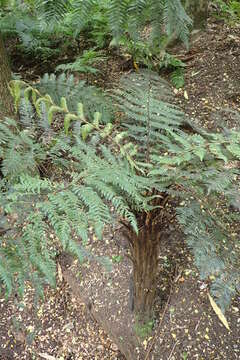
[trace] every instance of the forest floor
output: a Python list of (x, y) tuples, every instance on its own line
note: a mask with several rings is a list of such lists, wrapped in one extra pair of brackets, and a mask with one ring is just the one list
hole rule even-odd
[[(157, 311), (157, 317), (154, 332), (143, 344), (150, 355), (145, 359), (164, 360), (234, 360), (240, 359), (240, 294), (236, 297), (226, 314), (231, 331), (226, 330), (211, 308), (207, 295), (208, 284), (199, 280), (192, 258), (181, 237), (164, 240), (161, 246), (161, 264), (160, 273), (161, 279), (158, 290), (160, 302)], [(33, 290), (29, 287), (23, 300), (19, 303), (17, 298), (13, 297), (6, 303), (0, 296), (0, 360), (11, 360), (15, 359), (28, 360), (87, 360), (102, 359), (117, 360), (124, 359), (116, 346), (90, 315), (85, 305), (78, 300), (62, 278), (61, 267), (58, 268), (58, 284), (56, 290), (45, 288), (45, 299), (35, 306)], [(174, 90), (178, 102), (184, 111), (203, 126), (212, 129), (217, 129), (224, 125), (220, 120), (220, 114), (230, 128), (239, 126), (240, 118), (226, 109), (240, 110), (240, 28), (229, 28), (221, 23), (209, 23), (207, 32), (196, 35), (188, 52), (182, 49), (174, 49), (176, 55), (186, 62), (185, 85), (183, 89)], [(114, 277), (118, 282), (119, 288), (125, 280), (121, 274), (121, 265), (125, 258), (126, 246), (124, 239), (117, 240), (117, 234), (109, 240), (108, 246), (102, 242), (94, 242), (88, 245), (100, 253), (108, 254), (115, 262)], [(132, 70), (122, 57), (112, 56), (102, 68), (102, 73), (95, 78), (91, 77), (92, 82), (108, 88), (119, 79), (122, 72)], [(33, 65), (29, 78), (42, 74)], [(20, 65), (16, 62), (15, 72), (23, 72), (27, 65)], [(119, 299), (111, 298), (117, 304)], [(100, 270), (96, 268), (95, 276)]]

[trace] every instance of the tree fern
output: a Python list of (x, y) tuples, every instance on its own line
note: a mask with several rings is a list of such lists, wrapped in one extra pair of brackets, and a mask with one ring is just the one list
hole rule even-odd
[[(231, 235), (230, 229), (235, 220), (226, 210), (225, 205), (222, 211), (223, 204), (231, 204), (234, 198), (239, 195), (239, 189), (236, 182), (236, 177), (239, 173), (236, 160), (238, 159), (240, 150), (240, 142), (239, 131), (230, 131), (226, 134), (212, 134), (197, 128), (187, 120), (177, 107), (169, 104), (173, 101), (167, 84), (156, 75), (148, 72), (139, 72), (122, 79), (120, 87), (114, 93), (114, 97), (125, 116), (123, 126), (127, 128), (129, 136), (138, 144), (140, 150), (136, 155), (141, 164), (147, 161), (148, 176), (153, 179), (155, 191), (167, 193), (184, 199), (184, 206), (178, 209), (178, 218), (187, 236), (188, 245), (193, 251), (196, 265), (200, 272), (202, 278), (213, 277), (211, 291), (224, 312), (227, 302), (235, 292), (240, 279), (239, 266), (239, 238)], [(232, 166), (225, 166), (229, 161), (233, 161)], [(227, 226), (222, 225), (226, 222)]]
[[(18, 108), (23, 94), (34, 105), (25, 107), (25, 112), (32, 120), (31, 111), (37, 110), (34, 116), (41, 122), (42, 114), (40, 110), (44, 107), (50, 128), (54, 128), (55, 117), (64, 117), (64, 124), (54, 131), (50, 142), (39, 141), (35, 131), (23, 131), (21, 121), (17, 124), (10, 120), (3, 121), (0, 141), (3, 145), (1, 156), (7, 172), (6, 154), (16, 136), (20, 145), (22, 162), (28, 162), (28, 152), (32, 153), (37, 141), (40, 153), (42, 148), (47, 154), (48, 164), (59, 170), (48, 178), (48, 172), (23, 175), (24, 167), (17, 169), (17, 173), (9, 172), (2, 184), (1, 202), (4, 214), (15, 219), (13, 230), (18, 233), (24, 218), (27, 234), (41, 226), (43, 232), (53, 234), (54, 244), (47, 242), (43, 250), (37, 238), (26, 236), (23, 250), (13, 252), (19, 256), (24, 253), (30, 266), (50, 282), (54, 279), (49, 272), (53, 267), (52, 260), (56, 246), (74, 252), (81, 260), (86, 254), (82, 247), (88, 238), (89, 226), (100, 239), (103, 227), (113, 221), (109, 206), (113, 205), (116, 213), (127, 226), (133, 261), (138, 310), (142, 310), (142, 301), (156, 291), (156, 277), (152, 267), (157, 264), (158, 252), (159, 227), (168, 225), (168, 217), (158, 211), (163, 208), (166, 194), (179, 199), (177, 218), (185, 233), (187, 242), (192, 251), (201, 277), (212, 281), (211, 291), (223, 311), (239, 286), (239, 237), (233, 230), (240, 213), (230, 212), (230, 206), (239, 194), (237, 181), (239, 174), (238, 163), (240, 152), (240, 131), (230, 131), (223, 133), (210, 133), (194, 126), (174, 104), (168, 84), (152, 72), (143, 71), (124, 77), (118, 90), (113, 91), (113, 99), (125, 116), (120, 128), (111, 123), (101, 124), (99, 111), (89, 120), (84, 113), (84, 105), (80, 102), (75, 113), (70, 112), (67, 99), (62, 97), (57, 107), (49, 95), (44, 96), (36, 89), (18, 81), (12, 82), (10, 87)], [(0, 253), (3, 258), (1, 276), (9, 291), (14, 284), (14, 276), (7, 276), (5, 265), (11, 268), (10, 274), (19, 273), (19, 279), (23, 279), (25, 272), (13, 266), (22, 262), (12, 254), (8, 259), (8, 252), (16, 238), (10, 238), (8, 230), (4, 236), (6, 245)], [(149, 292), (143, 292), (141, 297), (142, 283), (138, 279), (144, 269), (144, 265), (151, 268), (151, 272), (145, 271), (144, 281), (150, 277), (153, 285)], [(63, 130), (67, 120), (75, 121), (76, 126)], [(36, 169), (45, 158), (35, 156)], [(73, 241), (75, 235), (80, 241)], [(38, 250), (38, 255), (30, 256)], [(149, 315), (151, 311), (143, 309)], [(24, 235), (20, 232), (19, 238)]]

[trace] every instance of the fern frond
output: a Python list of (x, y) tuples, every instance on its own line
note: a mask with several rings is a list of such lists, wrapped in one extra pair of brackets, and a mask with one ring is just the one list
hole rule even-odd
[(84, 81), (80, 81), (76, 85), (75, 80), (73, 75), (67, 76), (64, 72), (57, 77), (55, 74), (45, 74), (40, 80), (36, 87), (42, 95), (48, 94), (51, 98), (54, 104), (58, 106), (60, 105), (61, 98), (67, 98), (68, 107), (70, 112), (76, 112), (77, 110), (78, 103), (84, 103), (84, 110), (85, 114), (89, 119), (93, 118), (94, 113), (97, 111), (102, 114), (102, 119), (103, 123), (107, 123), (113, 121), (113, 112), (112, 105), (108, 98), (102, 93), (100, 89), (92, 86), (86, 86)]
[(116, 0), (110, 0), (109, 3), (108, 10), (108, 14), (110, 27), (112, 31), (113, 37), (115, 40), (116, 44), (118, 44), (120, 38), (123, 33), (124, 29), (124, 24), (126, 23), (126, 19), (128, 7), (128, 0), (124, 0), (120, 1)]
[(140, 71), (142, 72), (133, 73), (129, 76), (123, 78), (118, 89), (114, 90), (113, 96), (117, 103), (120, 109), (124, 112), (126, 120), (122, 124), (127, 128), (129, 136), (134, 140), (141, 144), (140, 149), (140, 154), (147, 155), (148, 159), (151, 153), (155, 153), (159, 151), (158, 145), (161, 135), (161, 131), (165, 131), (172, 128), (177, 127), (185, 121), (183, 113), (176, 106), (171, 104), (173, 98), (168, 84), (155, 73), (148, 71)]
[(89, 21), (94, 5), (96, 5), (97, 1), (95, 0), (73, 0), (72, 3), (72, 11), (70, 15), (71, 22), (72, 24), (75, 28), (75, 36), (86, 26)]
[(205, 210), (201, 203), (191, 202), (187, 208), (185, 207), (178, 208), (178, 220), (183, 227), (184, 231), (187, 236), (187, 242), (189, 246), (193, 251), (195, 263), (200, 273), (200, 278), (205, 279), (210, 278), (212, 283), (211, 288), (211, 292), (222, 310), (224, 312), (237, 290), (237, 287), (240, 282), (239, 261), (239, 239), (231, 236), (227, 225), (218, 226), (217, 215), (214, 214), (213, 208), (211, 212)]
[[(101, 238), (104, 225), (111, 223), (112, 216), (109, 206), (111, 200), (117, 214), (131, 223), (133, 229), (137, 232), (137, 221), (134, 212), (147, 208), (147, 202), (142, 193), (148, 189), (148, 181), (143, 177), (136, 175), (126, 159), (127, 148), (119, 157), (117, 149), (121, 149), (124, 136), (120, 136), (117, 140), (111, 135), (112, 126), (100, 127), (97, 116), (92, 123), (94, 127), (87, 143), (79, 132), (72, 137), (61, 134), (51, 143), (46, 145), (36, 137), (35, 129), (34, 108), (28, 103), (24, 104), (20, 98), (21, 113), (26, 119), (17, 123), (12, 120), (8, 119), (0, 124), (1, 157), (3, 158), (3, 169), (6, 180), (2, 183), (1, 204), (3, 211), (8, 216), (14, 214), (15, 223), (13, 228), (14, 236), (4, 236), (4, 247), (0, 246), (0, 257), (6, 259), (1, 262), (0, 276), (9, 292), (18, 284), (21, 292), (24, 288), (24, 281), (28, 280), (35, 284), (40, 295), (44, 281), (54, 286), (55, 282), (55, 264), (54, 260), (56, 246), (73, 253), (82, 261), (85, 257), (92, 258), (83, 248), (89, 237), (89, 228), (92, 227), (96, 235)], [(30, 158), (36, 153), (35, 164), (37, 171), (38, 167), (37, 159), (41, 163), (47, 154), (49, 164), (58, 165), (58, 174), (62, 169), (65, 173), (66, 181), (60, 181), (57, 176), (51, 179), (39, 177), (37, 173), (25, 171), (30, 165), (32, 170), (33, 165)], [(62, 102), (63, 111), (68, 111), (66, 102)], [(12, 166), (9, 160), (9, 148), (12, 152)], [(35, 104), (40, 93), (36, 92)], [(16, 159), (21, 164), (15, 164)], [(104, 259), (97, 259), (105, 263)], [(27, 92), (30, 97), (32, 92)], [(78, 240), (72, 240), (77, 236)], [(5, 270), (8, 269), (10, 276)]]
[[(3, 158), (2, 163), (1, 170), (5, 177), (10, 179), (17, 178), (19, 174), (24, 173), (32, 174), (38, 172), (38, 163), (44, 160), (46, 155), (41, 145), (35, 142), (32, 137), (33, 133), (29, 132), (27, 134), (26, 130), (20, 130), (17, 126), (16, 122), (12, 120), (6, 120), (6, 122), (1, 122), (0, 127), (0, 144), (2, 144), (0, 155)], [(10, 130), (9, 126), (15, 129), (16, 133), (14, 133)]]
[(176, 34), (177, 39), (178, 37), (188, 48), (189, 28), (192, 24), (192, 21), (186, 13), (183, 6), (182, 5), (180, 0), (175, 0), (173, 1), (166, 1), (166, 3), (164, 11), (164, 20), (166, 28), (166, 32), (168, 36), (171, 36), (172, 34)]
[(151, 20), (153, 28), (152, 36), (154, 40), (162, 34), (162, 36), (165, 32), (168, 38), (179, 38), (188, 48), (189, 28), (192, 24), (192, 20), (188, 16), (185, 11), (182, 5), (180, 0), (171, 0), (173, 1), (165, 0), (160, 0), (156, 1), (151, 1)]
[(71, 2), (68, 0), (35, 0), (35, 7), (39, 14), (47, 21), (58, 21), (62, 19), (71, 5)]

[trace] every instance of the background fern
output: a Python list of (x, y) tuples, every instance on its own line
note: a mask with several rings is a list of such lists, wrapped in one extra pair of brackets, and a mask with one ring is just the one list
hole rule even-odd
[(34, 6), (38, 12), (46, 21), (61, 20), (70, 8), (71, 6), (71, 1), (67, 0), (59, 0), (55, 1), (49, 0), (35, 0)]
[[(187, 45), (189, 31), (188, 29), (191, 24), (191, 20), (185, 12), (180, 0), (160, 0), (156, 1), (136, 0), (126, 0), (122, 1), (110, 0), (102, 0), (98, 2), (94, 0), (81, 0), (67, 1), (59, 0), (55, 1), (49, 0), (39, 0), (34, 2), (33, 9), (38, 16), (42, 24), (47, 23), (51, 20), (51, 26), (54, 27), (59, 21), (71, 27), (76, 36), (82, 30), (87, 27), (88, 23), (91, 22), (90, 15), (97, 11), (107, 15), (109, 25), (114, 39), (114, 43), (118, 44), (121, 37), (126, 30), (135, 39), (137, 34), (146, 23), (150, 22), (152, 27), (153, 40), (155, 41), (164, 35), (177, 37)], [(140, 20), (139, 14), (144, 15)]]

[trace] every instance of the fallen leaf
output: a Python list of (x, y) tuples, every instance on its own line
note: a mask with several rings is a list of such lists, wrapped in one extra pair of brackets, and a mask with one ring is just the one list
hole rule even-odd
[(139, 67), (137, 63), (134, 61), (133, 64), (136, 71), (139, 71)]
[(187, 91), (185, 89), (184, 93), (184, 97), (187, 101), (189, 99)]
[(61, 283), (63, 280), (63, 276), (61, 267), (59, 263), (57, 264), (57, 268), (59, 280)]
[(230, 331), (230, 328), (226, 318), (219, 307), (218, 306), (214, 300), (208, 292), (208, 298), (209, 296), (210, 303), (214, 311), (220, 320), (226, 328)]
[(57, 360), (57, 358), (53, 356), (49, 355), (45, 353), (38, 353), (39, 356), (47, 360)]
[(146, 351), (148, 343), (147, 340), (144, 340), (143, 343), (144, 348)]

